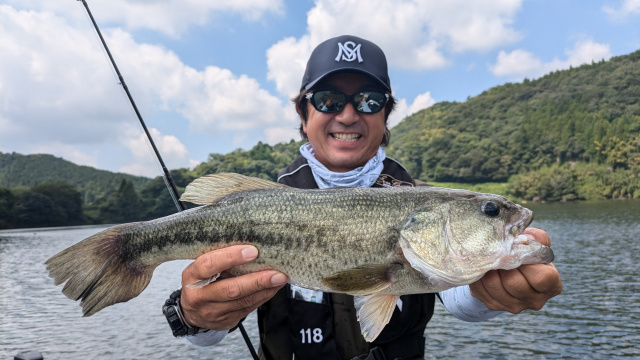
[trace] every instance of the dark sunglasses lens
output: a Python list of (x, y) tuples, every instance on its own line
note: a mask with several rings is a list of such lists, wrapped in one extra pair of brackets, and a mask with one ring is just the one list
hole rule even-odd
[(345, 104), (345, 95), (341, 93), (332, 91), (319, 91), (314, 93), (311, 100), (313, 105), (318, 111), (325, 112), (339, 112), (344, 108)]
[(356, 107), (357, 111), (365, 113), (377, 113), (383, 109), (387, 99), (384, 93), (375, 91), (369, 91), (367, 92), (362, 92), (354, 95), (354, 102), (358, 104)]

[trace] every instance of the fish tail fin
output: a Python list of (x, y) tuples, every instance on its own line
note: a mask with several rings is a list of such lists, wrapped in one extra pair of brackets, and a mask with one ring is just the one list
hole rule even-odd
[(67, 281), (62, 291), (71, 300), (80, 300), (84, 316), (90, 316), (104, 308), (113, 304), (130, 300), (140, 294), (150, 282), (155, 266), (141, 268), (127, 262), (121, 251), (122, 232), (135, 224), (129, 223), (111, 227), (80, 242), (58, 253), (45, 262), (50, 277), (52, 277), (57, 286)]

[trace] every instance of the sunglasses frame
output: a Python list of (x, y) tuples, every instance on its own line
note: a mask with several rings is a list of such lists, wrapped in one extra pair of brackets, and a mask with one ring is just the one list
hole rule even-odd
[[(360, 91), (353, 94), (349, 95), (337, 90), (317, 90), (305, 94), (305, 97), (314, 108), (318, 111), (324, 113), (338, 113), (343, 110), (347, 103), (351, 103), (356, 111), (363, 114), (374, 114), (379, 112), (383, 110), (388, 102), (390, 97), (389, 93), (384, 92), (375, 90)], [(333, 111), (321, 110), (312, 100), (314, 94), (325, 91), (345, 96), (344, 104), (339, 110)], [(383, 103), (377, 111), (366, 112), (358, 110), (358, 104), (355, 100), (356, 95), (361, 95), (364, 93), (373, 93), (384, 94), (385, 98), (384, 105)]]

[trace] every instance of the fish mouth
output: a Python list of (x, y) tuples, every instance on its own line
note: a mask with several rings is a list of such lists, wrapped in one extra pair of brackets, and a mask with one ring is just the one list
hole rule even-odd
[(346, 142), (354, 142), (360, 139), (362, 136), (361, 134), (353, 133), (330, 133), (330, 135), (333, 139)]
[(511, 227), (508, 231), (512, 237), (511, 255), (519, 258), (519, 262), (513, 264), (501, 267), (505, 269), (514, 268), (521, 265), (530, 264), (549, 263), (553, 261), (555, 257), (551, 248), (541, 244), (531, 237), (521, 233), (533, 222), (533, 212), (527, 208), (523, 208), (522, 214)]
[(523, 234), (517, 236), (514, 240), (512, 248), (512, 252), (520, 255), (520, 265), (531, 264), (543, 264), (550, 263), (555, 259), (555, 255), (550, 247), (541, 244), (529, 237)]
[(506, 235), (511, 235), (512, 238), (516, 238), (533, 222), (534, 216), (532, 211), (528, 209), (523, 207), (521, 213), (520, 217), (508, 228), (508, 234)]

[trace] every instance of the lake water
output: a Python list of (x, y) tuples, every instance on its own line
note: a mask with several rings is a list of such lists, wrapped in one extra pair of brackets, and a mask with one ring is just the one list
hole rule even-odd
[[(450, 316), (439, 303), (436, 312), (426, 331), (427, 345), (427, 358), (514, 359), (530, 358), (549, 359), (608, 359), (621, 357), (640, 358), (640, 285), (638, 266), (640, 262), (640, 201), (611, 201), (594, 203), (529, 204), (537, 217), (532, 226), (544, 229), (549, 233), (564, 287), (563, 294), (550, 300), (541, 311), (526, 311), (518, 315), (504, 314), (495, 319), (481, 323), (465, 323)], [(41, 352), (46, 360), (53, 359), (250, 359), (250, 355), (239, 332), (232, 333), (219, 346), (200, 348), (173, 337), (161, 312), (161, 306), (170, 293), (179, 287), (181, 271), (189, 262), (177, 261), (161, 265), (156, 271), (149, 287), (138, 297), (128, 302), (110, 307), (89, 318), (83, 318), (78, 303), (68, 300), (61, 292), (61, 286), (54, 286), (43, 264), (53, 254), (99, 231), (105, 227), (77, 227), (33, 230), (0, 231), (0, 359), (11, 359), (20, 351), (35, 350)], [(255, 318), (252, 314), (244, 323), (256, 348), (258, 343)]]

